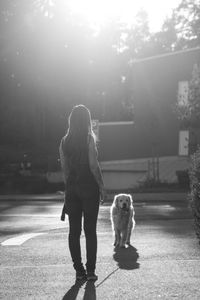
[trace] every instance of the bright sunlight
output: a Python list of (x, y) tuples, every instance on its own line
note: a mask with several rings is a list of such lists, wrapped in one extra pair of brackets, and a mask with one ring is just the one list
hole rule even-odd
[(149, 25), (151, 30), (154, 31), (159, 30), (166, 16), (170, 14), (173, 8), (175, 8), (179, 4), (180, 0), (170, 0), (166, 1), (154, 0), (141, 0), (139, 1), (131, 0), (72, 0), (70, 2), (70, 6), (74, 12), (77, 12), (84, 15), (91, 23), (95, 23), (97, 26), (101, 25), (109, 19), (109, 18), (118, 17), (125, 22), (130, 24), (134, 22), (134, 17), (140, 9), (144, 9), (147, 13), (149, 18)]
[(99, 27), (105, 23), (109, 19), (117, 17), (126, 23), (133, 24), (135, 16), (140, 9), (144, 9), (148, 15), (150, 30), (153, 31), (158, 31), (161, 27), (165, 18), (171, 14), (173, 8), (177, 7), (181, 0), (170, 0), (166, 1), (154, 0), (141, 0), (137, 1), (133, 0), (67, 0), (34, 0), (44, 11), (45, 17), (53, 17), (48, 11), (48, 6), (50, 10), (52, 7), (62, 3), (64, 10), (67, 4), (73, 12), (83, 16), (92, 24)]

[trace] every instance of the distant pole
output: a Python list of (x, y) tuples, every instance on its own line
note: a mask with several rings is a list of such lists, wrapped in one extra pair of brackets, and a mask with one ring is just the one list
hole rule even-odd
[(156, 179), (156, 172), (155, 168), (156, 166), (155, 162), (155, 158), (153, 155), (152, 160), (152, 164), (153, 176), (153, 180), (155, 183)]
[(156, 160), (156, 176), (157, 178), (156, 179), (158, 183), (160, 180), (160, 176), (159, 163), (159, 158), (157, 155)]
[(155, 158), (155, 151), (153, 143), (152, 146), (152, 168), (153, 182), (157, 181), (156, 180), (156, 172), (155, 167), (156, 169)]
[(104, 92), (103, 91), (101, 95), (102, 97), (102, 116), (103, 120), (104, 120), (106, 113), (106, 93)]
[(147, 173), (147, 177), (148, 183), (150, 180), (150, 176), (151, 178), (150, 172), (151, 174), (151, 163), (149, 159), (148, 161), (148, 166)]

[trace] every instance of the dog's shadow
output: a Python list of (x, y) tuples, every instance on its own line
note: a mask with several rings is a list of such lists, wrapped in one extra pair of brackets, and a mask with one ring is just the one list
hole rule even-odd
[(130, 245), (126, 248), (115, 247), (114, 250), (113, 258), (117, 263), (119, 268), (122, 269), (129, 270), (138, 269), (140, 265), (137, 261), (139, 257), (139, 255), (136, 248), (131, 245)]

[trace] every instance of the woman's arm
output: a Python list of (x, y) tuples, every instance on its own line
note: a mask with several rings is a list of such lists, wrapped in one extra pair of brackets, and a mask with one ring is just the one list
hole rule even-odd
[(104, 189), (104, 184), (102, 175), (99, 163), (97, 157), (97, 149), (93, 138), (90, 138), (89, 147), (89, 163), (90, 169), (93, 174), (100, 189)]
[(62, 138), (59, 148), (60, 159), (61, 165), (61, 171), (62, 169), (64, 183), (66, 184), (69, 173), (68, 162), (67, 163), (67, 158), (64, 154), (63, 149), (63, 141), (64, 141)]

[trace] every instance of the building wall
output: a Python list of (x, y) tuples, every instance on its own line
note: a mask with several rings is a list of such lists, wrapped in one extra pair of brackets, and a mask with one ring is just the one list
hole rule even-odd
[(100, 140), (98, 144), (99, 155), (99, 159), (102, 161), (119, 160), (131, 158), (133, 157), (135, 150), (135, 146), (136, 146), (133, 139), (135, 130), (134, 128), (134, 124), (130, 124), (108, 125), (103, 125), (103, 127), (100, 123), (99, 128), (99, 140)]
[(192, 74), (192, 70), (195, 63), (200, 64), (200, 48), (187, 50), (163, 55), (145, 59), (135, 62), (133, 66), (133, 87), (134, 109), (134, 124), (106, 126), (100, 126), (100, 131), (99, 156), (101, 161), (131, 159), (149, 157), (153, 155), (166, 156), (174, 156), (178, 155), (179, 135), (179, 124), (173, 110), (173, 105), (177, 99), (178, 85), (179, 81), (190, 81)]

